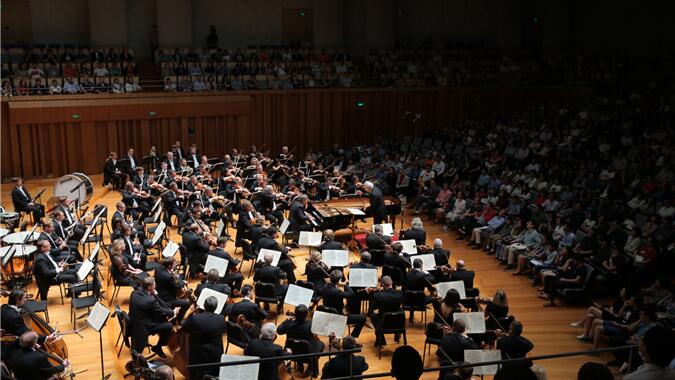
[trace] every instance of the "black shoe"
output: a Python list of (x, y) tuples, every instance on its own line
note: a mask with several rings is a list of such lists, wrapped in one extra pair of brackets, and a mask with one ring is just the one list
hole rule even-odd
[(151, 349), (151, 351), (158, 355), (159, 357), (163, 358), (167, 358), (166, 354), (163, 351), (161, 346), (153, 346)]

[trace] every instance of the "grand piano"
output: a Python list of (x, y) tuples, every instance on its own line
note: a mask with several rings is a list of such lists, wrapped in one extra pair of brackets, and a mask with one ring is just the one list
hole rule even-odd
[[(315, 219), (313, 226), (317, 229), (323, 230), (328, 229), (337, 230), (347, 228), (351, 228), (355, 226), (355, 220), (362, 217), (371, 217), (365, 211), (370, 205), (368, 197), (350, 197), (348, 198), (338, 198), (327, 201), (309, 203), (307, 210)], [(401, 204), (398, 198), (391, 196), (385, 196), (385, 205), (390, 222), (394, 224), (397, 216), (401, 214)]]

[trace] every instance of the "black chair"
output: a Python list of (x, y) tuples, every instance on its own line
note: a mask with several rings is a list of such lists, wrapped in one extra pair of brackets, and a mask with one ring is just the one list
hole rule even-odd
[(387, 265), (383, 265), (382, 277), (387, 276), (391, 277), (394, 288), (399, 286), (403, 286), (404, 278), (401, 268)]
[(248, 336), (241, 326), (235, 323), (230, 321), (226, 321), (227, 344), (225, 349), (225, 353), (227, 353), (229, 348), (230, 343), (242, 349), (244, 349), (248, 346), (249, 342)]
[(46, 300), (36, 301), (30, 300), (25, 303), (24, 306), (27, 310), (31, 311), (34, 313), (44, 313), (46, 322), (49, 323), (49, 317), (47, 301)]
[(597, 272), (590, 264), (583, 264), (586, 270), (587, 274), (583, 284), (580, 288), (558, 288), (557, 293), (562, 297), (568, 300), (578, 302), (582, 301), (587, 298)]
[(418, 311), (423, 314), (423, 323), (426, 324), (427, 318), (426, 295), (424, 291), (415, 291), (405, 290), (404, 293), (404, 300), (403, 309), (410, 312), (409, 319), (410, 322), (413, 322), (414, 318), (414, 312)]
[(259, 307), (261, 302), (262, 304), (263, 302), (265, 310), (269, 310), (269, 305), (274, 304), (278, 313), (275, 317), (275, 323), (278, 316), (278, 314), (283, 312), (283, 307), (284, 305), (283, 300), (280, 300), (277, 294), (276, 287), (274, 284), (269, 283), (257, 282), (254, 287), (255, 297), (255, 302)]
[[(87, 313), (97, 303), (100, 295), (100, 284), (97, 282), (92, 282), (90, 287), (90, 283), (72, 286), (70, 289), (72, 294), (71, 305), (71, 321), (74, 329), (77, 329), (77, 320), (83, 316), (78, 317), (77, 312), (82, 309), (87, 309)], [(85, 293), (91, 293), (88, 295), (81, 295)]]
[(251, 265), (248, 274), (248, 278), (250, 278), (252, 273), (254, 272), (254, 267), (257, 260), (257, 255), (255, 252), (254, 248), (250, 245), (249, 244), (249, 248), (242, 247), (243, 257), (242, 261), (240, 263), (239, 270), (242, 271), (244, 262), (249, 261), (251, 261)]
[[(407, 345), (407, 339), (405, 321), (405, 311), (400, 311), (396, 312), (387, 312), (382, 315), (381, 327), (380, 332), (380, 337), (384, 337), (384, 335), (391, 334), (402, 334), (403, 338), (404, 344)], [(378, 359), (381, 359), (382, 344), (378, 344)]]
[[(115, 310), (113, 314), (117, 319), (120, 329), (117, 340), (116, 339), (115, 348), (119, 345), (119, 349), (117, 352), (117, 357), (119, 357), (124, 346), (131, 349), (131, 320), (128, 314), (120, 309), (119, 305), (115, 305)], [(120, 345), (120, 341), (123, 343)]]
[[(298, 355), (307, 354), (311, 353), (311, 347), (310, 343), (306, 340), (287, 338), (285, 344), (285, 348), (291, 348), (293, 355)], [(305, 363), (309, 363), (309, 370), (310, 378), (314, 378), (317, 374), (318, 364), (318, 358), (312, 359), (299, 359), (291, 360), (296, 363), (296, 367), (302, 367)], [(310, 363), (315, 360), (314, 364)]]
[(440, 346), (442, 342), (443, 331), (438, 324), (434, 323), (428, 323), (425, 328), (425, 340), (423, 352), (423, 364), (428, 350), (429, 355), (431, 355), (431, 346), (433, 345)]
[[(110, 278), (113, 284), (113, 292), (110, 297), (109, 302), (109, 307), (116, 299), (120, 291), (123, 286), (131, 286), (131, 284), (119, 284), (115, 278), (113, 277), (115, 276), (110, 275)], [(111, 264), (109, 268), (109, 271), (111, 274), (112, 270), (112, 265), (114, 265), (115, 264)]]

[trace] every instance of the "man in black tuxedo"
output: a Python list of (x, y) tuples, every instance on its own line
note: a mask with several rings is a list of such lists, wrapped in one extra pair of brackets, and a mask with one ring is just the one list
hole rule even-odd
[(13, 179), (14, 187), (11, 192), (11, 195), (14, 208), (16, 212), (22, 212), (26, 211), (32, 213), (35, 223), (40, 223), (45, 214), (45, 210), (44, 205), (33, 201), (30, 195), (24, 187), (22, 178), (18, 177)]
[(251, 203), (247, 200), (241, 200), (240, 209), (236, 226), (237, 233), (235, 243), (235, 247), (242, 247), (245, 251), (250, 249), (250, 243), (243, 239), (250, 239), (250, 232), (254, 225), (255, 216), (255, 212)]
[(455, 271), (451, 273), (451, 281), (463, 281), (467, 292), (467, 297), (474, 297), (479, 294), (470, 295), (469, 289), (473, 289), (475, 273), (476, 272), (466, 269), (465, 264), (463, 260), (457, 260)]
[(426, 232), (423, 228), (423, 224), (420, 218), (417, 217), (412, 219), (411, 224), (411, 229), (401, 232), (400, 240), (406, 240), (410, 239), (415, 240), (416, 245), (420, 246), (422, 245), (426, 245), (426, 236), (427, 236)]
[(150, 192), (150, 189), (148, 180), (148, 176), (145, 174), (144, 167), (138, 165), (135, 169), (135, 173), (131, 179), (133, 182), (135, 187), (142, 191)]
[(148, 216), (151, 209), (151, 206), (149, 202), (150, 198), (149, 195), (144, 198), (138, 191), (132, 182), (130, 181), (125, 184), (124, 188), (121, 192), (122, 196), (122, 200), (131, 216), (135, 220), (143, 220), (143, 218)]
[(171, 147), (171, 151), (168, 153), (172, 153), (173, 156), (179, 161), (184, 158), (185, 158), (185, 151), (182, 146), (180, 141), (176, 141), (176, 143)]
[(123, 161), (123, 165), (124, 171), (128, 176), (130, 180), (135, 176), (136, 169), (138, 163), (134, 154), (134, 148), (129, 148), (126, 155), (119, 161)]
[(365, 242), (368, 249), (373, 250), (384, 250), (386, 246), (391, 244), (391, 237), (383, 235), (383, 230), (381, 225), (375, 225), (373, 228), (373, 233), (369, 233), (366, 238)]
[(380, 224), (386, 221), (387, 217), (386, 206), (385, 208), (384, 197), (382, 191), (371, 182), (367, 181), (363, 183), (363, 188), (369, 196), (369, 201), (370, 205), (366, 211), (366, 215), (374, 217), (374, 224)]
[(56, 235), (54, 225), (51, 220), (46, 220), (42, 227), (42, 231), (37, 240), (45, 240), (49, 241), (52, 247), (50, 253), (53, 259), (58, 262), (63, 260), (69, 263), (73, 263), (77, 261), (82, 261), (83, 259), (77, 250), (77, 245), (71, 245)]
[[(67, 269), (65, 260), (58, 263), (54, 261), (50, 254), (51, 249), (51, 245), (48, 240), (40, 240), (37, 244), (38, 250), (36, 253), (34, 265), (34, 273), (41, 300), (47, 300), (49, 290), (50, 286), (64, 283), (75, 284), (78, 280), (76, 269)], [(70, 292), (66, 294), (69, 296)]]
[(442, 366), (448, 365), (464, 361), (464, 350), (480, 348), (474, 341), (465, 334), (466, 325), (464, 321), (460, 319), (453, 321), (451, 329), (446, 327), (442, 338), (442, 342), (436, 354)]
[[(244, 351), (244, 355), (251, 356), (256, 356), (262, 358), (279, 357), (291, 354), (289, 349), (284, 350), (282, 347), (273, 343), (277, 336), (276, 331), (276, 326), (272, 323), (267, 323), (261, 327), (260, 338), (251, 340)], [(261, 363), (259, 367), (259, 371), (258, 380), (279, 380), (279, 374), (278, 370), (279, 366), (279, 361), (268, 361), (270, 362)]]
[(192, 168), (196, 170), (199, 167), (200, 163), (200, 154), (196, 146), (196, 145), (193, 144), (189, 149), (189, 151), (186, 157), (188, 165)]
[(281, 256), (277, 266), (285, 272), (287, 276), (288, 283), (293, 284), (297, 281), (294, 272), (295, 265), (288, 254), (288, 248), (282, 245), (276, 240), (278, 236), (278, 231), (276, 227), (268, 227), (263, 233), (260, 239), (254, 244), (259, 249), (267, 249), (281, 252)]
[(255, 273), (253, 279), (255, 283), (259, 282), (272, 284), (275, 286), (278, 297), (283, 298), (285, 295), (289, 285), (279, 283), (280, 281), (287, 278), (287, 273), (278, 267), (272, 265), (273, 257), (271, 253), (265, 253), (263, 257), (263, 261), (255, 263)]
[[(371, 321), (375, 327), (376, 337), (375, 346), (382, 345), (386, 345), (385, 338), (380, 332), (382, 327), (383, 317), (384, 313), (391, 312), (398, 312), (402, 311), (402, 306), (404, 299), (401, 293), (393, 288), (393, 284), (392, 279), (388, 276), (383, 276), (381, 282), (383, 290), (373, 294), (372, 309), (370, 316)], [(398, 336), (396, 336), (394, 340), (398, 340)]]
[(152, 351), (162, 358), (167, 358), (162, 349), (167, 343), (172, 330), (172, 325), (167, 319), (175, 316), (175, 312), (166, 305), (158, 301), (155, 281), (153, 277), (148, 276), (142, 280), (142, 288), (133, 291), (130, 298), (129, 316), (132, 322), (131, 329), (131, 340), (132, 348), (138, 352), (143, 352), (148, 342), (149, 335), (159, 334), (159, 339), (156, 345), (152, 347)]
[(125, 250), (124, 255), (130, 265), (138, 269), (145, 270), (147, 259), (147, 255), (143, 246), (139, 244), (135, 244), (133, 241), (133, 229), (127, 224), (121, 224), (120, 229), (121, 234), (121, 238), (125, 243)]
[[(330, 282), (321, 289), (321, 293), (323, 300), (323, 305), (335, 310), (335, 312), (341, 315), (345, 315), (344, 299), (348, 300), (354, 295), (354, 291), (350, 288), (348, 284), (344, 284), (344, 290), (340, 290), (338, 286), (343, 277), (343, 273), (338, 270), (335, 270), (330, 273)], [(365, 325), (366, 321), (366, 317), (360, 314), (356, 314), (350, 311), (347, 315), (348, 317), (347, 324), (351, 325), (355, 325), (351, 333), (351, 336), (358, 338), (362, 329)]]
[[(304, 340), (308, 342), (311, 348), (310, 353), (315, 353), (322, 352), (324, 348), (324, 344), (311, 332), (311, 327), (312, 323), (310, 319), (307, 319), (308, 315), (308, 306), (300, 304), (295, 309), (295, 317), (287, 319), (279, 325), (277, 331), (279, 335), (287, 334), (289, 338), (293, 339)], [(318, 376), (318, 358), (315, 358), (310, 361), (309, 373), (313, 375), (312, 377)]]
[[(29, 298), (22, 289), (16, 288), (9, 293), (7, 304), (3, 304), (0, 308), (0, 322), (3, 330), (9, 335), (20, 336), (25, 332), (30, 331), (25, 322), (21, 314), (21, 310)], [(46, 340), (50, 341), (56, 339), (56, 335), (55, 333), (48, 336), (38, 336), (38, 343), (43, 344)]]
[[(405, 291), (423, 291), (427, 289), (431, 292), (436, 291), (432, 284), (434, 280), (433, 276), (427, 272), (423, 270), (423, 262), (419, 259), (413, 259), (413, 269), (407, 272), (404, 287)], [(425, 300), (427, 304), (432, 302), (433, 297), (427, 296)]]
[(334, 240), (336, 235), (332, 229), (328, 229), (323, 232), (323, 242), (318, 248), (319, 251), (322, 252), (325, 250), (345, 250), (344, 244)]
[[(513, 359), (526, 357), (528, 352), (530, 352), (534, 347), (533, 343), (526, 338), (522, 337), (523, 325), (521, 321), (513, 321), (509, 329), (508, 335), (502, 337), (497, 340), (497, 349), (501, 350), (502, 355), (502, 359)], [(525, 366), (529, 367), (533, 365), (531, 361), (524, 361), (503, 366)]]
[(217, 244), (216, 248), (208, 253), (208, 255), (212, 255), (216, 257), (224, 259), (228, 261), (228, 268), (227, 273), (221, 280), (228, 284), (231, 289), (239, 290), (243, 281), (243, 274), (236, 269), (241, 262), (239, 259), (233, 258), (230, 254), (225, 251), (225, 247), (228, 240), (225, 236), (217, 237)]
[(273, 192), (273, 187), (270, 185), (266, 185), (258, 197), (257, 204), (258, 210), (269, 220), (272, 225), (280, 225), (283, 219), (283, 214), (281, 210), (276, 206), (276, 196)]
[(437, 238), (433, 240), (433, 249), (431, 252), (434, 256), (435, 262), (437, 267), (441, 267), (445, 270), (437, 269), (430, 272), (435, 279), (435, 283), (449, 280), (449, 276), (448, 272), (453, 268), (449, 264), (449, 259), (451, 254), (449, 250), (446, 250), (442, 248), (443, 243), (441, 239)]
[(155, 273), (156, 290), (160, 299), (171, 308), (179, 308), (176, 319), (179, 323), (181, 322), (190, 305), (191, 305), (190, 300), (177, 298), (177, 294), (187, 283), (178, 275), (173, 272), (176, 262), (172, 257), (163, 259), (160, 263), (160, 266), (156, 268)]
[[(354, 295), (347, 300), (347, 304), (350, 314), (361, 314), (361, 302), (366, 299), (370, 298), (366, 288), (356, 287), (350, 287), (354, 291)], [(360, 256), (360, 262), (352, 264), (348, 267), (359, 269), (377, 269), (373, 264), (370, 264), (371, 257), (370, 253), (366, 251), (362, 251)]]
[[(241, 295), (242, 293), (242, 300), (232, 305), (230, 309), (228, 317), (229, 321), (236, 323), (239, 316), (243, 315), (247, 320), (255, 325), (259, 328), (262, 326), (262, 321), (268, 317), (268, 313), (252, 301), (254, 298), (254, 290), (252, 286), (247, 284), (242, 286)], [(256, 338), (258, 336), (247, 330), (246, 332), (249, 336), (250, 340)]]
[[(209, 296), (204, 301), (204, 312), (191, 314), (183, 324), (182, 329), (188, 333), (190, 349), (188, 355), (188, 364), (196, 364), (218, 362), (223, 354), (223, 335), (227, 329), (227, 325), (224, 318), (220, 315), (215, 313), (218, 303), (217, 297)], [(218, 376), (219, 370), (219, 366), (204, 368), (193, 368), (189, 369), (191, 379), (202, 379), (204, 375)]]
[(74, 202), (65, 197), (59, 197), (59, 203), (54, 211), (54, 215), (58, 216), (57, 211), (62, 212), (64, 217), (61, 221), (62, 221), (64, 228), (71, 229), (72, 233), (71, 240), (79, 241), (83, 236), (85, 232), (85, 229), (81, 222), (77, 221), (73, 215), (70, 210), (70, 205)]
[(202, 272), (209, 250), (209, 246), (207, 242), (199, 236), (200, 227), (195, 223), (190, 225), (189, 229), (185, 229), (182, 235), (182, 243), (186, 248), (189, 266), (189, 273), (191, 278), (196, 278), (198, 274)]
[[(324, 366), (322, 370), (322, 379), (327, 379), (357, 375), (361, 375), (370, 368), (364, 356), (360, 356), (355, 354), (346, 354), (342, 353), (337, 355), (329, 360)], [(362, 347), (357, 343), (355, 338), (351, 336), (347, 336), (342, 339), (342, 350), (349, 350)]]
[(173, 152), (167, 152), (166, 157), (166, 159), (162, 162), (166, 164), (167, 173), (168, 172), (175, 172), (179, 170), (179, 166), (180, 158), (175, 158)]
[(109, 184), (118, 189), (121, 187), (124, 182), (125, 184), (126, 176), (120, 168), (121, 164), (118, 160), (117, 154), (115, 152), (111, 152), (108, 158), (105, 162), (103, 170), (104, 174), (104, 180), (103, 185), (105, 186)]
[(12, 353), (11, 362), (14, 375), (18, 380), (46, 380), (63, 371), (71, 363), (66, 359), (61, 365), (55, 366), (49, 361), (48, 356), (43, 352), (37, 350), (38, 346), (38, 334), (33, 331), (25, 331), (19, 338), (19, 348)]
[(230, 296), (232, 292), (231, 288), (227, 284), (219, 283), (219, 274), (218, 270), (214, 269), (210, 269), (206, 276), (206, 281), (202, 283), (198, 284), (195, 290), (195, 296), (199, 297), (203, 289), (210, 289), (222, 293), (226, 294)]

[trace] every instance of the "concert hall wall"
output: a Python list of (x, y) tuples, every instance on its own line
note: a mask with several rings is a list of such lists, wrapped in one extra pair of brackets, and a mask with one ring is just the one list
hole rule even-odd
[[(590, 90), (578, 88), (516, 88), (497, 87), (489, 88), (308, 90), (187, 94), (173, 93), (130, 94), (121, 97), (115, 94), (2, 98), (2, 178), (21, 175), (27, 178), (57, 177), (75, 171), (91, 174), (100, 173), (109, 151), (123, 153), (130, 147), (134, 147), (138, 158), (146, 154), (152, 144), (162, 153), (178, 139), (186, 146), (194, 143), (210, 157), (221, 157), (233, 147), (245, 149), (252, 144), (272, 150), (273, 155), (283, 145), (296, 148), (301, 155), (309, 150), (329, 150), (333, 143), (348, 144), (373, 140), (383, 135), (419, 134), (423, 131), (445, 126), (450, 122), (483, 117), (518, 109), (532, 103), (587, 95)], [(409, 118), (401, 119), (406, 110), (423, 114), (414, 127)]]

